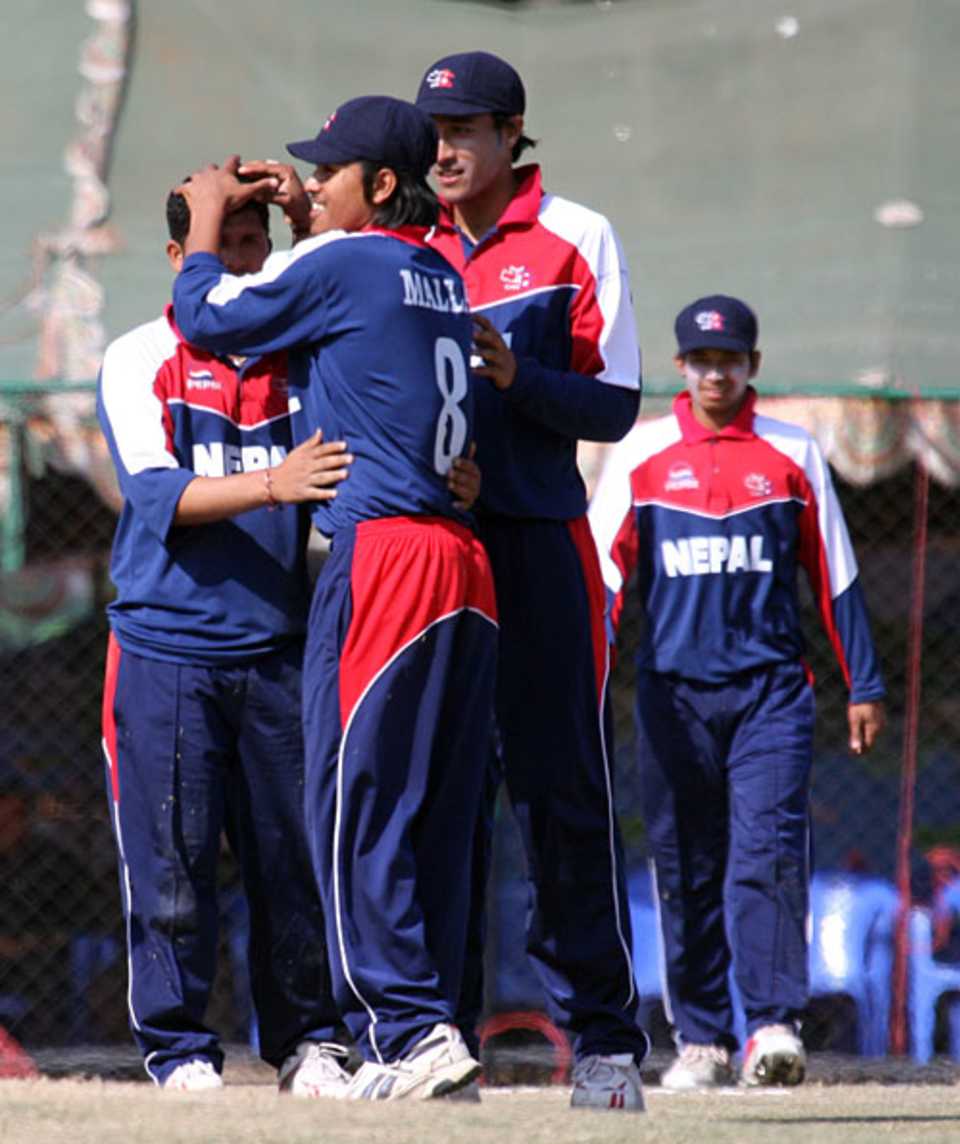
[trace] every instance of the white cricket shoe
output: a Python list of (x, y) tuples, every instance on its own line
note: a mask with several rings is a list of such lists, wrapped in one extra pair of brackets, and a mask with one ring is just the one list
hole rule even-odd
[(223, 1080), (211, 1062), (203, 1059), (195, 1058), (176, 1067), (165, 1079), (162, 1084), (163, 1091), (193, 1092), (210, 1091), (223, 1089)]
[(366, 1061), (351, 1080), (347, 1094), (349, 1100), (374, 1100), (429, 1099), (447, 1096), (468, 1085), (479, 1075), (482, 1066), (471, 1055), (458, 1029), (448, 1023), (439, 1023), (415, 1045), (405, 1057), (384, 1065)]
[(731, 1065), (729, 1052), (721, 1046), (710, 1044), (690, 1044), (683, 1045), (674, 1061), (661, 1078), (661, 1087), (671, 1091), (691, 1091), (699, 1089), (724, 1087), (735, 1083), (735, 1075)]
[(778, 1024), (761, 1027), (750, 1036), (745, 1047), (742, 1070), (742, 1082), (748, 1086), (773, 1085), (791, 1086), (800, 1084), (805, 1077), (806, 1057), (803, 1046), (793, 1029), (785, 1025)]
[(573, 1089), (571, 1099), (571, 1107), (581, 1108), (585, 1107), (640, 1112), (645, 1111), (640, 1074), (631, 1053), (608, 1055), (589, 1055), (578, 1061), (573, 1069)]
[(326, 1098), (341, 1099), (345, 1097), (351, 1078), (341, 1062), (350, 1055), (347, 1049), (335, 1043), (304, 1041), (297, 1045), (296, 1050), (285, 1059), (278, 1072), (278, 1084), (279, 1092), (302, 1098)]

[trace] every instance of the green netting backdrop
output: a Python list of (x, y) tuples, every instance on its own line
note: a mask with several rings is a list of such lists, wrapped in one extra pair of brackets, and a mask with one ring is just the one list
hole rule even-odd
[(529, 92), (528, 128), (538, 139), (549, 188), (608, 212), (624, 239), (633, 276), (636, 310), (651, 388), (670, 387), (671, 320), (678, 307), (701, 292), (723, 290), (748, 297), (760, 311), (767, 391), (959, 393), (957, 311), (960, 277), (958, 148), (960, 5), (953, 0), (523, 0), (511, 4), (461, 0), (278, 0), (270, 4), (223, 0), (88, 0), (35, 0), (3, 6), (0, 60), (8, 96), (0, 105), (3, 264), (0, 270), (0, 378), (30, 378), (38, 366), (37, 333), (48, 297), (27, 297), (38, 234), (64, 231), (78, 192), (63, 155), (83, 124), (74, 107), (92, 75), (102, 84), (111, 67), (89, 50), (80, 75), (81, 46), (97, 27), (131, 8), (137, 29), (125, 77), (127, 101), (110, 142), (108, 248), (84, 264), (105, 293), (93, 301), (107, 338), (154, 314), (168, 295), (162, 211), (164, 194), (186, 169), (234, 150), (249, 155), (280, 156), (283, 142), (313, 132), (338, 101), (371, 90), (411, 96), (424, 66), (444, 52), (480, 46), (508, 56), (524, 74)]

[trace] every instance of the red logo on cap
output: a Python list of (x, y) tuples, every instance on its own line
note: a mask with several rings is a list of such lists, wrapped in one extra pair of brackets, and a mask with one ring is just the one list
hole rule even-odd
[(725, 321), (723, 316), (720, 312), (714, 311), (701, 311), (695, 315), (695, 321), (700, 330), (705, 331), (722, 332), (725, 327)]
[(449, 69), (436, 69), (427, 74), (425, 82), (432, 89), (442, 88), (447, 89), (452, 88), (454, 84), (455, 72)]
[(337, 116), (337, 112), (335, 110), (328, 118), (325, 122), (321, 130), (324, 132), (329, 130), (335, 121)]

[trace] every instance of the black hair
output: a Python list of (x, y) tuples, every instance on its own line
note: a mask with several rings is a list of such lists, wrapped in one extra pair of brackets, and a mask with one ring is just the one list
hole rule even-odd
[[(186, 239), (190, 226), (190, 211), (187, 201), (183, 195), (175, 191), (171, 191), (166, 202), (166, 220), (170, 239), (182, 246)], [(255, 212), (266, 234), (270, 234), (269, 211), (267, 204), (257, 200), (250, 200), (232, 214), (249, 208)], [(241, 182), (249, 180), (243, 176), (238, 176)], [(184, 181), (189, 181), (189, 176)]]
[[(538, 141), (531, 138), (522, 133), (511, 150), (511, 162), (517, 162), (525, 150), (535, 148)], [(501, 113), (492, 113), (493, 125), (496, 131), (501, 133), (514, 117)]]
[[(374, 206), (373, 221), (378, 225), (392, 230), (402, 226), (417, 226), (430, 227), (436, 223), (440, 211), (436, 195), (427, 183), (425, 176), (391, 168), (396, 175), (397, 185), (388, 201)], [(363, 192), (368, 204), (372, 204), (376, 174), (385, 165), (369, 160), (361, 160)]]

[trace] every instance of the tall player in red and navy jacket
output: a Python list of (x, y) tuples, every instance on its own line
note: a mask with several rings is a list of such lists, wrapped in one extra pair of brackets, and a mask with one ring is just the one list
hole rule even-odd
[(440, 1096), (469, 1083), (480, 1071), (453, 1022), (463, 966), (471, 848), (491, 730), (497, 614), (489, 562), (466, 516), (451, 503), (446, 479), (453, 459), (475, 435), (468, 367), (472, 328), (461, 277), (423, 241), (437, 203), (425, 180), (437, 147), (432, 123), (413, 104), (371, 95), (341, 105), (314, 139), (289, 146), (292, 153), (317, 165), (307, 184), (317, 236), (297, 244), (289, 259), (247, 279), (224, 275), (213, 238), (228, 204), (249, 192), (228, 169), (206, 169), (185, 186), (193, 216), (186, 257), (174, 294), (178, 319), (191, 339), (213, 350), (233, 346), (251, 354), (290, 349), (290, 405), (295, 408), (295, 433), (307, 439), (317, 425), (347, 441), (355, 461), (335, 500), (314, 506), (314, 524), (334, 539), (311, 608), (304, 671), (306, 794), (314, 867), (324, 901), (337, 1002), (365, 1060), (348, 1094), (358, 1100)]
[[(340, 1023), (330, 983), (321, 902), (311, 873), (302, 799), (304, 764), (299, 725), (302, 651), (309, 600), (305, 545), (309, 521), (301, 503), (332, 497), (349, 461), (342, 442), (321, 443), (318, 435), (294, 449), (287, 400), (287, 357), (280, 352), (244, 358), (202, 350), (184, 338), (170, 306), (162, 316), (117, 338), (106, 351), (99, 382), (98, 411), (124, 497), (110, 568), (118, 594), (108, 607), (111, 628), (103, 703), (103, 737), (128, 945), (128, 1007), (131, 1026), (151, 1079), (168, 1090), (219, 1088), (223, 1055), (217, 1033), (203, 1022), (214, 981), (218, 940), (217, 872), (224, 829), (239, 860), (251, 916), (249, 960), (261, 1055), (280, 1070), (281, 1088), (296, 1095), (317, 1096), (346, 1087), (346, 1075), (327, 1047)], [(220, 260), (236, 275), (259, 272), (270, 251), (268, 207), (250, 202), (224, 219), (215, 241)], [(167, 200), (168, 260), (179, 271), (191, 215), (181, 194)]]
[[(440, 133), (435, 176), (441, 194), (441, 216), (430, 242), (462, 272), (476, 321), (478, 458), (485, 475), (477, 522), (494, 570), (501, 625), (497, 702), (502, 772), (525, 844), (533, 902), (526, 944), (546, 993), (549, 1014), (575, 1038), (574, 1104), (640, 1110), (643, 1106), (637, 1063), (646, 1051), (646, 1036), (638, 1026), (620, 842), (613, 804), (606, 644), (603, 633), (603, 592), (597, 557), (586, 520), (586, 494), (576, 461), (577, 440), (616, 441), (633, 425), (639, 404), (640, 362), (624, 255), (609, 221), (593, 211), (543, 191), (538, 166), (513, 167), (530, 140), (523, 134), (524, 86), (512, 66), (487, 52), (466, 52), (442, 58), (425, 72), (416, 103), (432, 115)], [(480, 941), (467, 972), (474, 985), (466, 1007), (479, 1011)], [(476, 910), (482, 910), (485, 863), (480, 861)]]
[(590, 508), (615, 625), (634, 570), (645, 626), (637, 653), (638, 760), (666, 959), (667, 995), (680, 1053), (662, 1081), (670, 1089), (708, 1087), (733, 1082), (730, 1054), (736, 1046), (728, 982), (732, 943), (736, 976), (748, 1023), (742, 1075), (749, 1084), (799, 1084), (806, 1062), (795, 1024), (807, 1000), (808, 805), (814, 722), (813, 690), (803, 657), (797, 577), (804, 568), (848, 687), (850, 748), (857, 754), (869, 751), (884, 723), (883, 690), (854, 556), (826, 462), (806, 430), (755, 413), (756, 392), (749, 384), (760, 366), (755, 315), (742, 301), (719, 294), (693, 302), (676, 317), (677, 367), (687, 385), (669, 416), (639, 425), (612, 451)]

